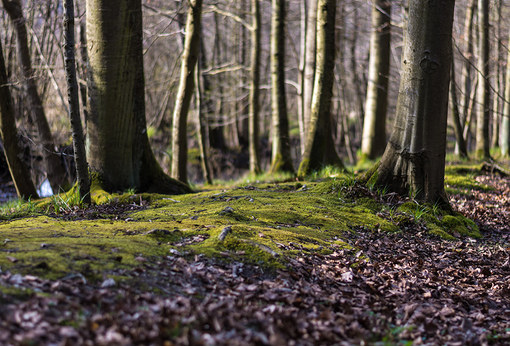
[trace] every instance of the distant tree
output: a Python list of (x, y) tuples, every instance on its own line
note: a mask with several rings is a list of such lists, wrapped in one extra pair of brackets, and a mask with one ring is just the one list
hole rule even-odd
[(187, 157), (188, 153), (187, 146), (187, 119), (192, 96), (194, 91), (195, 70), (197, 63), (200, 50), (200, 44), (202, 0), (190, 0), (185, 30), (186, 34), (182, 58), (180, 80), (173, 117), (172, 142), (172, 162), (171, 173), (172, 177), (182, 182), (187, 183)]
[(334, 165), (344, 167), (336, 151), (332, 136), (331, 115), (331, 106), (334, 78), (335, 56), (335, 34), (336, 0), (318, 0), (317, 11), (317, 45), (315, 83), (314, 84), (310, 118), (307, 131), (307, 135), (305, 149), (301, 163), (299, 167), (298, 176), (304, 177), (312, 171), (317, 170), (327, 165)]
[(448, 108), (448, 95), (450, 76), (450, 66), (452, 59), (451, 40), (455, 1), (435, 1), (409, 0), (409, 18), (405, 29), (404, 48), (401, 69), (401, 78), (394, 129), (381, 161), (368, 172), (367, 177), (370, 183), (387, 187), (392, 191), (402, 194), (413, 194), (416, 199), (433, 203), (437, 202), (448, 203), (444, 190), (444, 177), (446, 142), (446, 131)]
[(91, 171), (95, 173), (104, 188), (109, 191), (122, 191), (132, 188), (142, 191), (153, 191), (172, 194), (191, 192), (190, 187), (167, 176), (157, 162), (151, 150), (147, 134), (145, 114), (143, 55), (142, 36), (142, 15), (141, 0), (87, 0), (87, 44), (89, 60), (88, 92), (89, 96), (89, 118), (87, 122), (88, 157)]
[(39, 139), (42, 146), (41, 152), (44, 160), (47, 176), (53, 191), (57, 192), (61, 189), (66, 189), (69, 185), (63, 163), (56, 149), (53, 137), (45, 113), (42, 101), (38, 92), (33, 70), (28, 42), (27, 30), (23, 13), (22, 5), (20, 0), (2, 0), (3, 5), (13, 24), (16, 33), (17, 43), (17, 56), (23, 75), (23, 84), (28, 101), (30, 105), (31, 116), (33, 121), (36, 126)]
[(489, 76), (490, 72), (489, 47), (489, 0), (478, 0), (478, 23), (479, 45), (479, 55), (477, 67), (479, 72), (477, 98), (477, 116), (476, 139), (476, 156), (480, 158), (490, 158), (490, 150), (489, 125), (491, 108), (490, 99), (490, 85)]
[(259, 112), (260, 108), (259, 101), (260, 76), (261, 44), (261, 27), (260, 0), (251, 0), (252, 23), (251, 28), (251, 63), (250, 72), (251, 76), (250, 80), (249, 103), (249, 138), (250, 172), (253, 174), (257, 174), (261, 172), (259, 153)]
[(372, 29), (370, 39), (370, 54), (367, 93), (365, 111), (365, 117), (363, 126), (362, 147), (361, 151), (363, 156), (369, 159), (374, 159), (383, 154), (386, 143), (386, 117), (388, 101), (388, 88), (390, 64), (391, 19), (391, 10), (392, 6), (391, 1), (385, 0), (374, 0), (372, 7)]
[[(500, 142), (501, 152), (504, 157), (510, 157), (510, 50), (507, 56), (506, 77), (505, 75), (506, 81), (505, 85), (504, 104), (503, 108), (502, 121), (500, 131)], [(510, 32), (509, 37), (510, 39)]]
[[(303, 98), (303, 136), (302, 141), (306, 143), (306, 135), (311, 115), (312, 105), (312, 101), (316, 63), (316, 52), (317, 30), (317, 12), (318, 0), (302, 0), (306, 3), (307, 11), (305, 39), (304, 75), (302, 88)], [(304, 149), (304, 143), (303, 145), (303, 151)]]
[(35, 187), (31, 179), (29, 170), (21, 158), (22, 150), (18, 144), (16, 123), (11, 94), (9, 89), (9, 85), (3, 53), (3, 47), (0, 39), (0, 132), (3, 144), (4, 154), (6, 158), (11, 176), (13, 181), (19, 198), (25, 199), (38, 197)]
[(84, 203), (90, 204), (91, 200), (90, 193), (90, 182), (85, 147), (82, 123), (81, 122), (79, 100), (79, 91), (77, 79), (75, 52), (74, 0), (64, 0), (64, 54), (65, 66), (68, 88), (69, 112), (73, 141), (74, 157), (76, 168), (79, 192), (80, 196)]
[(285, 17), (286, 13), (285, 4), (285, 0), (272, 0), (271, 46), (271, 82), (273, 142), (272, 155), (271, 172), (276, 172), (280, 171), (287, 172), (294, 172), (291, 156), (288, 117), (287, 113), (285, 79)]
[(458, 153), (460, 157), (464, 158), (468, 157), (467, 147), (466, 142), (463, 135), (463, 127), (461, 122), (461, 118), (458, 101), (457, 94), (456, 86), (455, 69), (455, 60), (452, 55), (451, 71), (450, 90), (450, 101), (452, 112), (452, 116), (454, 127), (454, 131), (456, 139), (456, 145), (458, 149)]

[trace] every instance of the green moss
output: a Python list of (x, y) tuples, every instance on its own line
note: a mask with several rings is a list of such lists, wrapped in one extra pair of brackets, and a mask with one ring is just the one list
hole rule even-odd
[(448, 233), (458, 237), (459, 236), (466, 236), (476, 238), (481, 238), (481, 235), (477, 226), (473, 221), (467, 218), (460, 214), (454, 215), (445, 215), (442, 220), (441, 223), (443, 227)]

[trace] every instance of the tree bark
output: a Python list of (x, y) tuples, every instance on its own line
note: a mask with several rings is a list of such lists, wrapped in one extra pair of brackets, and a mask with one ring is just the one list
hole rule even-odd
[(75, 52), (74, 13), (74, 0), (64, 0), (64, 58), (68, 92), (69, 108), (69, 115), (72, 132), (74, 155), (78, 184), (79, 194), (82, 201), (86, 204), (90, 204), (91, 200), (90, 193), (90, 181), (84, 141), (83, 129), (80, 116), (79, 95), (79, 90), (77, 80)]
[(174, 194), (192, 191), (188, 186), (165, 175), (152, 153), (147, 134), (145, 113), (143, 55), (142, 36), (142, 15), (141, 2), (137, 0), (87, 0), (87, 45), (89, 60), (88, 93), (89, 97), (89, 119), (87, 123), (87, 153), (91, 170), (99, 179), (103, 188), (109, 191), (122, 191), (133, 188), (144, 191)]
[(316, 63), (316, 46), (317, 12), (317, 0), (302, 0), (307, 2), (307, 12), (305, 54), (304, 79), (302, 92), (303, 94), (303, 122), (304, 140), (306, 141), (308, 125), (310, 118), (313, 92)]
[(200, 62), (198, 62), (196, 67), (195, 74), (195, 84), (196, 88), (195, 99), (196, 106), (197, 140), (198, 144), (200, 153), (201, 163), (204, 181), (208, 184), (212, 184), (212, 176), (211, 172), (209, 159), (208, 150), (205, 140), (207, 137), (207, 118), (202, 110), (203, 108), (202, 104), (203, 96), (202, 87), (200, 81), (201, 70), (200, 66)]
[(451, 43), (454, 8), (455, 1), (433, 1), (409, 0), (409, 19), (405, 30), (404, 49), (401, 68), (401, 77), (394, 129), (381, 161), (371, 169), (368, 175), (370, 183), (388, 187), (392, 191), (405, 195), (412, 194), (416, 199), (433, 203), (437, 202), (448, 203), (444, 190), (444, 177), (446, 142), (446, 130), (448, 107), (448, 92), (450, 77), (450, 66), (452, 59)]
[(456, 144), (458, 148), (459, 156), (463, 158), (468, 158), (467, 148), (464, 136), (463, 135), (463, 128), (460, 117), (460, 113), (456, 89), (455, 66), (454, 60), (452, 55), (451, 71), (450, 90), (450, 100), (452, 111), (452, 115), (454, 126), (454, 131), (456, 139)]
[(39, 140), (42, 146), (42, 154), (45, 165), (47, 176), (53, 191), (57, 192), (68, 187), (68, 183), (64, 166), (54, 144), (54, 140), (45, 114), (43, 104), (37, 89), (29, 50), (27, 30), (20, 0), (2, 0), (3, 5), (13, 23), (17, 38), (17, 53), (24, 80), (24, 87), (30, 106), (32, 119), (37, 128)]
[(476, 139), (476, 146), (475, 151), (476, 157), (486, 159), (490, 158), (490, 148), (489, 129), (490, 113), (491, 109), (490, 100), (490, 88), (489, 75), (490, 71), (489, 48), (489, 0), (478, 0), (478, 21), (479, 43), (479, 57), (477, 67), (479, 71), (477, 101), (477, 116)]
[(251, 0), (252, 21), (251, 34), (251, 65), (250, 72), (251, 76), (250, 81), (251, 82), (249, 94), (249, 139), (250, 173), (255, 174), (261, 173), (259, 154), (259, 113), (260, 107), (259, 103), (260, 87), (260, 65), (261, 35), (260, 28), (261, 20), (259, 0)]
[(187, 183), (187, 119), (192, 96), (194, 91), (194, 71), (197, 64), (200, 47), (200, 43), (202, 0), (190, 0), (186, 24), (186, 36), (185, 40), (181, 66), (180, 80), (173, 117), (172, 142), (172, 159), (171, 176), (179, 181)]
[(272, 0), (271, 64), (272, 108), (272, 116), (273, 138), (272, 157), (271, 172), (274, 173), (279, 171), (288, 172), (294, 172), (291, 155), (289, 130), (286, 100), (285, 75), (285, 9), (285, 0)]
[(372, 11), (372, 29), (370, 41), (370, 48), (369, 71), (365, 111), (365, 117), (363, 126), (362, 147), (361, 151), (363, 156), (369, 159), (374, 159), (383, 154), (386, 143), (386, 119), (388, 100), (388, 89), (390, 62), (391, 20), (391, 1), (385, 0), (374, 0)]
[[(501, 126), (500, 131), (500, 141), (501, 153), (503, 157), (510, 157), (510, 50), (507, 57), (506, 75), (505, 78), (506, 79), (505, 86), (504, 102), (502, 118)], [(509, 32), (509, 39), (510, 37), (510, 30)]]
[(0, 39), (0, 132), (3, 142), (4, 152), (11, 176), (15, 186), (18, 197), (23, 199), (38, 198), (37, 192), (31, 179), (29, 170), (21, 158), (22, 150), (18, 143), (14, 111), (12, 103), (12, 97), (9, 88), (5, 63), (3, 55), (3, 47)]
[(312, 103), (312, 109), (307, 133), (307, 137), (304, 154), (298, 172), (298, 176), (303, 178), (312, 171), (318, 170), (327, 165), (334, 165), (344, 167), (335, 149), (334, 142), (332, 137), (331, 114), (331, 104), (334, 79), (335, 53), (335, 30), (336, 8), (336, 0), (318, 0), (317, 23), (317, 46), (315, 82)]

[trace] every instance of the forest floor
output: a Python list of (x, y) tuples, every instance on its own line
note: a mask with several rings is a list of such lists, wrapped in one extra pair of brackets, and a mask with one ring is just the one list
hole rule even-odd
[[(212, 199), (224, 202), (215, 213), (220, 220), (205, 219), (204, 230), (179, 240), (181, 247), (164, 248), (166, 255), (134, 256), (129, 264), (117, 268), (106, 263), (104, 272), (88, 264), (52, 275), (41, 274), (52, 270), (53, 264), (43, 261), (32, 267), (27, 264), (31, 256), (14, 234), (4, 235), (7, 229), (0, 229), (0, 292), (0, 344), (103, 345), (217, 345), (256, 345), (446, 344), (451, 345), (510, 344), (510, 178), (482, 171), (470, 176), (474, 185), (452, 178), (447, 183), (453, 208), (477, 223), (482, 238), (464, 236), (454, 231), (450, 241), (432, 234), (418, 206), (411, 218), (399, 218), (398, 230), (388, 231), (381, 221), (353, 222), (348, 232), (342, 231), (328, 239), (311, 239), (304, 226), (319, 232), (331, 227), (343, 215), (331, 214), (344, 200), (318, 207), (297, 225), (288, 225), (288, 230), (297, 229), (304, 242), (284, 241), (270, 235), (286, 225), (272, 227), (268, 221), (254, 232), (255, 236), (241, 241), (260, 249), (254, 255), (284, 258), (268, 268), (254, 260), (242, 261), (247, 248), (237, 250), (227, 247), (212, 255), (197, 248), (187, 251), (185, 246), (210, 241), (204, 235), (210, 222), (219, 227), (228, 216), (234, 232), (242, 233), (240, 223), (261, 222), (262, 216), (243, 219), (241, 199), (264, 206), (268, 204), (263, 198), (286, 200), (291, 194), (306, 193), (306, 185), (245, 186), (237, 192), (228, 189), (200, 195), (199, 207)], [(54, 228), (65, 223), (93, 227), (82, 222), (95, 222), (109, 214), (108, 224), (115, 224), (117, 218), (130, 225), (137, 223), (136, 211), (154, 208), (141, 200), (138, 204), (112, 205), (87, 211), (73, 209), (42, 221)], [(374, 214), (387, 220), (404, 215), (386, 206), (404, 203), (392, 194), (376, 193), (352, 182), (340, 186), (355, 200), (362, 196), (382, 200), (387, 205)], [(200, 222), (203, 210), (190, 211), (181, 219), (172, 219), (185, 227), (186, 222)], [(63, 232), (37, 246), (51, 251), (64, 236)], [(8, 226), (17, 227), (28, 218), (5, 221)], [(234, 237), (220, 226), (214, 236)], [(319, 203), (321, 198), (307, 195), (310, 203)], [(313, 219), (325, 209), (324, 219)], [(18, 234), (34, 232), (22, 227)], [(168, 234), (163, 230), (152, 230), (148, 232)], [(84, 260), (99, 261), (96, 255)], [(296, 208), (292, 206), (284, 213), (289, 213)]]

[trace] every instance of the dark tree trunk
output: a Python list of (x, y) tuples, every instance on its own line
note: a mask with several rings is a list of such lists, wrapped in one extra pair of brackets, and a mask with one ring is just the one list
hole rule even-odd
[(72, 132), (74, 155), (80, 197), (85, 204), (90, 204), (91, 200), (90, 193), (90, 182), (84, 140), (83, 129), (80, 116), (79, 95), (79, 91), (76, 73), (75, 45), (74, 22), (74, 0), (64, 0), (64, 53), (69, 105), (69, 114)]

